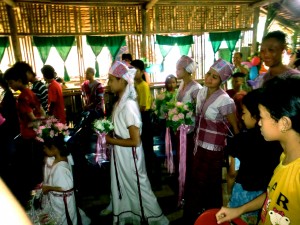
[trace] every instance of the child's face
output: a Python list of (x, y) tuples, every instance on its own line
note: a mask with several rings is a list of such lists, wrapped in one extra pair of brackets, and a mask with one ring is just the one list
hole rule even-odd
[(257, 121), (254, 117), (253, 118), (251, 114), (245, 105), (242, 105), (242, 120), (243, 120), (246, 127), (248, 129), (254, 128), (257, 122)]
[(221, 80), (220, 76), (215, 70), (211, 69), (205, 74), (205, 78), (204, 83), (206, 87), (211, 88), (218, 88), (221, 84)]
[(259, 104), (260, 118), (259, 123), (258, 123), (261, 128), (260, 129), (263, 136), (266, 141), (273, 141), (278, 140), (278, 139), (280, 132), (278, 122), (274, 120), (271, 116), (269, 112), (264, 106)]
[(55, 155), (53, 150), (53, 146), (50, 147), (50, 148), (45, 145), (43, 146), (43, 150), (46, 156), (51, 157)]
[(236, 77), (232, 78), (232, 86), (235, 88), (240, 88), (244, 83), (244, 78), (240, 77)]
[(20, 79), (18, 80), (9, 80), (7, 81), (9, 86), (11, 86), (9, 87), (15, 91), (17, 91), (21, 89), (19, 88), (23, 85)]
[(122, 85), (121, 83), (122, 79), (118, 79), (114, 76), (113, 75), (109, 75), (108, 86), (109, 86), (112, 93), (119, 93), (122, 89)]
[(139, 70), (141, 69), (136, 68), (136, 72), (134, 80), (135, 79), (137, 81), (141, 81), (142, 79), (143, 71)]
[(168, 79), (166, 85), (167, 90), (170, 91), (174, 91), (175, 90), (177, 86), (176, 79), (174, 78), (170, 78), (172, 79)]
[(284, 48), (283, 44), (278, 41), (278, 40), (274, 38), (270, 38), (262, 42), (260, 53), (261, 57), (267, 67), (272, 67), (276, 66), (281, 63), (282, 59), (282, 55)]

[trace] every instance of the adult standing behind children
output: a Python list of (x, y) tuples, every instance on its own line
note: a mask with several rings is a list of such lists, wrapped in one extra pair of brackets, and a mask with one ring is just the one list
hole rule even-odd
[(15, 161), (14, 168), (16, 175), (14, 188), (17, 189), (13, 192), (22, 205), (25, 207), (29, 199), (31, 190), (39, 183), (42, 181), (42, 172), (43, 156), (40, 147), (35, 139), (37, 134), (33, 128), (33, 122), (42, 116), (42, 108), (36, 95), (27, 87), (28, 83), (27, 77), (25, 73), (18, 73), (14, 67), (12, 67), (5, 71), (4, 78), (8, 83), (11, 88), (15, 91), (21, 91), (17, 99), (17, 109), (20, 126), (20, 136), (18, 139), (14, 161)]
[(300, 82), (300, 78), (274, 78), (265, 84), (259, 106), (260, 116), (259, 124), (261, 132), (266, 141), (279, 141), (283, 149), (283, 152), (280, 158), (280, 162), (276, 168), (265, 192), (253, 200), (237, 208), (231, 208), (223, 207), (216, 215), (218, 224), (231, 220), (245, 213), (260, 209), (262, 208), (259, 225), (266, 224), (266, 225), (277, 224), (300, 224), (300, 159), (300, 94), (299, 90)]
[(213, 64), (205, 75), (204, 86), (199, 92), (197, 97), (196, 114), (195, 139), (195, 146), (192, 161), (192, 171), (191, 184), (186, 191), (186, 204), (184, 210), (184, 215), (188, 221), (187, 224), (194, 224), (195, 220), (205, 209), (216, 208), (223, 206), (222, 189), (222, 167), (224, 159), (224, 148), (226, 144), (226, 136), (232, 134), (228, 127), (233, 127), (233, 133), (237, 134), (239, 131), (236, 119), (235, 110), (235, 103), (221, 87), (232, 74), (232, 65), (220, 58)]
[(45, 81), (49, 84), (48, 89), (48, 106), (47, 113), (48, 115), (52, 115), (58, 119), (61, 123), (65, 124), (66, 122), (66, 117), (64, 101), (63, 97), (62, 88), (60, 84), (55, 80), (56, 74), (56, 73), (53, 67), (49, 65), (44, 65), (41, 71), (44, 77)]
[(48, 89), (45, 84), (41, 81), (37, 79), (36, 74), (34, 73), (32, 68), (28, 63), (24, 62), (16, 62), (14, 65), (14, 67), (18, 73), (25, 73), (29, 82), (32, 84), (32, 88), (31, 89), (37, 96), (45, 112), (47, 111), (48, 101)]
[(81, 86), (81, 89), (84, 101), (84, 110), (90, 112), (93, 119), (98, 119), (104, 116), (105, 115), (104, 96), (104, 88), (101, 83), (94, 79), (95, 74), (95, 70), (93, 68), (89, 67), (90, 68), (87, 68), (85, 73), (86, 77), (86, 79)]
[(151, 189), (151, 186), (147, 174), (143, 149), (144, 143), (142, 143), (140, 137), (142, 125), (140, 109), (136, 101), (136, 92), (134, 88), (134, 78), (137, 70), (133, 69), (129, 69), (123, 62), (116, 61), (109, 70), (109, 79), (108, 83), (112, 92), (118, 95), (118, 100), (115, 105), (112, 116), (114, 127), (114, 137), (107, 135), (105, 140), (109, 144), (114, 145), (111, 156), (111, 187), (113, 211), (113, 224), (131, 224), (135, 225), (146, 224), (153, 225), (155, 224), (160, 225), (169, 224), (168, 219), (164, 216), (155, 196)]
[(263, 77), (263, 78), (260, 83), (260, 87), (261, 86), (267, 81), (275, 77), (282, 77), (284, 78), (292, 76), (300, 76), (300, 72), (287, 66), (282, 63), (282, 55), (287, 45), (285, 32), (284, 34), (282, 31), (274, 31), (269, 33), (264, 37), (263, 37), (260, 51), (260, 55), (265, 65), (269, 67), (269, 69)]

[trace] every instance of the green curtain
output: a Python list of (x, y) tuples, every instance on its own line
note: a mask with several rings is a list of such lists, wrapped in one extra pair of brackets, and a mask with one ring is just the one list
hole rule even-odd
[(229, 32), (223, 33), (224, 37), (225, 40), (229, 49), (230, 53), (230, 63), (232, 63), (232, 58), (233, 52), (235, 49), (236, 44), (240, 37), (241, 31), (232, 31), (234, 32)]
[(91, 46), (92, 50), (96, 57), (95, 60), (95, 66), (96, 72), (95, 77), (99, 77), (99, 63), (98, 65), (97, 57), (105, 46), (108, 47), (109, 50), (112, 56), (113, 61), (114, 61), (121, 47), (126, 45), (125, 38), (125, 36), (114, 36), (110, 37), (92, 36), (87, 36), (87, 44)]
[(224, 37), (223, 38), (223, 33), (209, 33), (209, 41), (211, 41), (212, 46), (214, 54), (214, 61), (216, 61), (215, 55), (219, 49), (222, 41), (223, 41)]
[(37, 48), (40, 56), (43, 63), (44, 64), (45, 64), (50, 52), (50, 50), (52, 46), (52, 40), (46, 37), (41, 37), (33, 36), (33, 40), (34, 44)]
[(179, 48), (181, 56), (182, 55), (187, 55), (191, 46), (194, 42), (193, 40), (193, 36), (191, 35), (179, 37), (164, 36), (160, 35), (156, 35), (156, 42), (159, 46), (161, 53), (163, 57), (163, 60), (161, 64), (162, 72), (164, 69), (164, 62), (166, 57), (174, 46), (177, 45)]
[(64, 80), (66, 81), (70, 81), (70, 78), (67, 72), (67, 71), (66, 67), (65, 62), (68, 56), (73, 45), (75, 40), (75, 36), (70, 36), (66, 37), (52, 37), (53, 45), (57, 50), (59, 54), (64, 62)]
[(0, 37), (0, 62), (1, 62), (4, 55), (5, 50), (9, 45), (9, 41), (8, 37)]

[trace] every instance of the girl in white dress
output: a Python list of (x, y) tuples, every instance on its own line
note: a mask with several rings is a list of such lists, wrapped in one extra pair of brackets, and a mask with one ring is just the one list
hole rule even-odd
[(114, 137), (107, 135), (105, 140), (109, 144), (114, 145), (111, 156), (111, 185), (113, 216), (113, 224), (121, 225), (126, 224), (141, 225), (139, 224), (160, 225), (170, 224), (168, 219), (164, 216), (155, 196), (151, 189), (151, 185), (147, 176), (145, 165), (144, 154), (140, 136), (142, 126), (141, 117), (138, 105), (135, 99), (136, 95), (134, 87), (134, 81), (135, 69), (130, 69), (123, 63), (116, 61), (109, 70), (109, 79), (108, 83), (113, 93), (117, 94), (119, 98), (114, 107), (112, 117), (114, 125)]
[[(46, 202), (50, 202), (56, 218), (58, 219), (58, 225), (89, 225), (91, 221), (90, 220), (81, 209), (77, 209), (75, 197), (74, 192), (74, 187), (72, 170), (71, 165), (73, 161), (71, 157), (64, 141), (64, 134), (58, 134), (52, 138), (48, 137), (44, 138), (44, 153), (46, 154), (44, 172), (44, 179), (42, 187), (42, 191), (44, 195), (43, 198), (49, 198)], [(80, 215), (76, 214), (79, 212)]]

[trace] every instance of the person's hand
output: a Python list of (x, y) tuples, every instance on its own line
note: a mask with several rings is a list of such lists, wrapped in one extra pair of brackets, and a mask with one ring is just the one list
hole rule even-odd
[(50, 186), (44, 185), (43, 184), (42, 189), (43, 194), (47, 194), (50, 190)]
[(106, 144), (111, 144), (111, 139), (113, 139), (110, 135), (106, 135), (105, 137), (106, 141)]
[(218, 224), (220, 224), (224, 222), (230, 221), (238, 217), (242, 214), (240, 208), (232, 208), (222, 207), (216, 214), (216, 219)]

